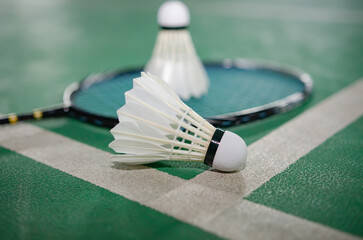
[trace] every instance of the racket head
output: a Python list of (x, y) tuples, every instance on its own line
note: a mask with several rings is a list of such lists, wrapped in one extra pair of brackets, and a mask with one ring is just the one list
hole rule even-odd
[[(210, 80), (210, 86), (208, 94), (198, 99), (193, 98), (185, 102), (195, 111), (217, 127), (227, 127), (247, 123), (292, 110), (300, 105), (311, 95), (313, 88), (313, 81), (310, 75), (298, 69), (284, 65), (264, 61), (240, 59), (233, 60), (227, 59), (220, 63), (206, 63), (205, 67)], [(69, 86), (64, 93), (63, 99), (65, 106), (69, 108), (69, 115), (86, 122), (108, 127), (112, 127), (118, 123), (116, 110), (125, 104), (124, 93), (132, 88), (132, 80), (140, 76), (141, 68), (132, 69), (93, 74), (87, 77), (79, 83), (75, 83)]]

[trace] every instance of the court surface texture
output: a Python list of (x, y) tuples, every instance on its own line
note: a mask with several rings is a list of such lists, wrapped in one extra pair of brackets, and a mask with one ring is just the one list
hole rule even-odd
[[(220, 61), (225, 58), (263, 59), (298, 67), (310, 73), (314, 80), (314, 92), (309, 101), (296, 110), (252, 123), (227, 129), (241, 135), (248, 145), (248, 163), (243, 171), (227, 174), (210, 170), (202, 164), (168, 161), (131, 168), (121, 164), (115, 164), (110, 157), (111, 151), (107, 146), (113, 139), (108, 129), (94, 126), (69, 118), (60, 118), (0, 126), (0, 239), (337, 239), (362, 239), (363, 232), (363, 2), (356, 0), (297, 0), (251, 1), (187, 0), (192, 18), (190, 30), (198, 53), (203, 61)], [(30, 0), (1, 0), (0, 8), (0, 113), (22, 112), (59, 103), (66, 86), (94, 72), (143, 66), (150, 57), (157, 33), (156, 12), (162, 1)]]

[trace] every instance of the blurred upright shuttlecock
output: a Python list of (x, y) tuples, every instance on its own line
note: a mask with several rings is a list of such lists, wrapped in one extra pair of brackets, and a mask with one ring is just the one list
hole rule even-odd
[(196, 52), (189, 32), (186, 28), (190, 22), (190, 18), (189, 11), (185, 4), (179, 1), (167, 1), (160, 6), (158, 13), (158, 23), (161, 28), (156, 41), (152, 56), (145, 68), (145, 72), (149, 72), (159, 77), (168, 83), (183, 100), (187, 100), (193, 97), (198, 98), (207, 93), (209, 85), (209, 80), (203, 65)]
[(116, 152), (125, 154), (115, 154), (116, 161), (128, 164), (142, 164), (154, 162), (162, 160), (195, 161), (202, 162), (220, 171), (233, 171), (237, 170), (243, 166), (246, 160), (247, 150), (245, 142), (237, 135), (231, 132), (217, 129), (187, 106), (165, 82), (150, 74), (141, 73), (141, 77), (133, 79), (133, 89), (125, 93), (126, 104), (117, 111), (119, 122), (111, 131), (115, 139), (109, 146)]

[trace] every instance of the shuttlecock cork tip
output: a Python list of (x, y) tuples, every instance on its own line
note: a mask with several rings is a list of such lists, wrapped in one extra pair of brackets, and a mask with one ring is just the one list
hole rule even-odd
[(183, 2), (179, 1), (165, 1), (160, 7), (158, 11), (157, 20), (160, 27), (165, 28), (184, 28), (188, 26), (190, 22), (190, 16), (189, 11), (187, 7)]
[(240, 169), (245, 166), (247, 154), (247, 147), (244, 141), (241, 137), (236, 134), (229, 131), (225, 131), (217, 129), (213, 136), (209, 147), (206, 154), (204, 162), (208, 165), (217, 170), (225, 172), (229, 172), (236, 171)]

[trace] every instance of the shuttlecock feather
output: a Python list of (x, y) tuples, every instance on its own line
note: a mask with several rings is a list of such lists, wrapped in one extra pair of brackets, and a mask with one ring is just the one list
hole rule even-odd
[(186, 28), (190, 22), (190, 18), (189, 11), (185, 4), (179, 1), (167, 1), (159, 7), (158, 16), (158, 23), (161, 28), (158, 34), (152, 56), (144, 70), (158, 76), (168, 83), (180, 98), (187, 100), (192, 97), (198, 98), (207, 93), (209, 85), (209, 80), (203, 65), (196, 52), (189, 32)]
[(133, 89), (125, 93), (126, 104), (117, 111), (119, 122), (111, 131), (115, 139), (109, 146), (117, 153), (124, 153), (115, 155), (116, 161), (128, 164), (142, 164), (165, 160), (190, 161), (196, 161), (203, 162), (216, 169), (223, 171), (234, 171), (240, 168), (244, 163), (246, 158), (247, 150), (245, 142), (237, 135), (231, 132), (217, 129), (187, 106), (165, 82), (150, 74), (142, 72), (141, 77), (133, 79)]

